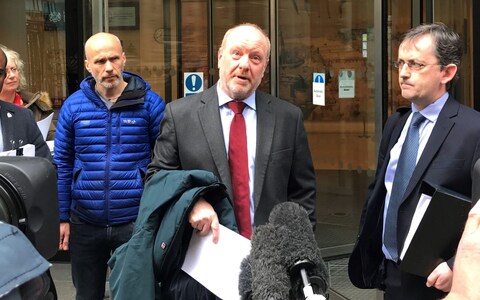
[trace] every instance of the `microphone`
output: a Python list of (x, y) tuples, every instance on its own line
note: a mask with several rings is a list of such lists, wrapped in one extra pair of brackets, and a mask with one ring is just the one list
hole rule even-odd
[(320, 250), (315, 240), (313, 230), (306, 211), (296, 203), (286, 202), (276, 205), (269, 216), (269, 223), (257, 227), (252, 236), (250, 255), (242, 261), (239, 282), (239, 288), (241, 299), (249, 300), (306, 299), (310, 300), (321, 299), (326, 299), (329, 279), (326, 267), (321, 256)]
[(276, 231), (277, 243), (280, 247), (281, 255), (291, 278), (291, 292), (294, 299), (326, 299), (328, 287), (329, 277), (326, 266), (322, 258), (320, 249), (315, 239), (315, 236), (306, 210), (298, 204), (294, 202), (285, 202), (279, 204), (274, 207), (269, 217), (269, 224), (275, 227)]
[(290, 299), (289, 294), (290, 280), (286, 269), (282, 261), (283, 259), (281, 255), (275, 228), (269, 224), (258, 226), (256, 232), (252, 235), (250, 256), (252, 280), (252, 299), (257, 300), (281, 300)]
[(247, 255), (242, 261), (240, 266), (239, 285), (239, 293), (241, 297), (241, 300), (252, 300), (252, 273), (251, 266), (250, 255)]

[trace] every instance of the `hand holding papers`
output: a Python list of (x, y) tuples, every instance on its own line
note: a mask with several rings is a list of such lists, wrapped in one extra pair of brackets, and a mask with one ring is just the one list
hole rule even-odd
[(221, 225), (220, 226), (219, 240), (217, 244), (213, 244), (211, 231), (207, 236), (201, 236), (195, 233), (192, 236), (186, 255), (182, 269), (184, 271), (208, 289), (218, 297), (222, 299), (239, 299), (238, 281), (240, 272), (240, 266), (241, 262), (250, 252), (250, 241), (242, 236)]

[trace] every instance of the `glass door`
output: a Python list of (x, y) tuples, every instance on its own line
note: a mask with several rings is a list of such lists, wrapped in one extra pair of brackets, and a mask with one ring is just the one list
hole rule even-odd
[(474, 24), (473, 19), (473, 15), (472, 0), (458, 0), (454, 2), (446, 0), (433, 0), (433, 22), (443, 22), (459, 34), (463, 42), (463, 53), (462, 62), (459, 71), (460, 79), (455, 85), (453, 91), (454, 97), (460, 102), (468, 106), (473, 107), (473, 92), (474, 94), (473, 85), (473, 28)]
[[(350, 1), (337, 1), (279, 0), (278, 5), (278, 22), (279, 97), (298, 105), (304, 112), (305, 122), (317, 177), (317, 238), (325, 256), (346, 254), (350, 252), (355, 241), (361, 212), (368, 184), (373, 178), (376, 162), (374, 80), (374, 0)], [(325, 105), (314, 105), (312, 101), (314, 73), (324, 74)]]
[(104, 3), (103, 16), (105, 20), (104, 30), (116, 35), (121, 39), (126, 57), (126, 70), (138, 74), (148, 81), (154, 91), (158, 93), (168, 102), (177, 97), (180, 78), (179, 58), (181, 49), (178, 25), (180, 21), (178, 2), (168, 0), (162, 1), (149, 0), (139, 1), (131, 1), (109, 0)]

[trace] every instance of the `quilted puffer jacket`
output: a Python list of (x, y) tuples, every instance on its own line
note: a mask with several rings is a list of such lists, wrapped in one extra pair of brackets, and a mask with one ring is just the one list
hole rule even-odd
[(81, 82), (80, 89), (70, 96), (63, 105), (58, 118), (54, 149), (54, 161), (58, 169), (58, 188), (60, 217), (60, 221), (68, 221), (71, 211), (87, 223), (101, 226), (115, 225), (135, 221), (144, 185), (143, 180), (159, 130), (160, 122), (163, 117), (165, 106), (163, 99), (150, 89), (150, 85), (140, 77), (134, 74), (123, 72), (124, 79), (128, 84), (114, 105), (109, 110), (95, 91), (95, 81), (90, 75)]

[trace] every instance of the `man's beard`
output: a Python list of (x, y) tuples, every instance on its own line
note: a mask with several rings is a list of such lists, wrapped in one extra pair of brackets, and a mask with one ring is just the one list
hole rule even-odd
[(99, 75), (97, 76), (93, 76), (97, 84), (101, 85), (103, 88), (107, 89), (111, 89), (116, 87), (120, 85), (123, 80), (123, 76), (121, 74), (117, 74), (113, 79), (113, 81), (111, 77), (107, 80), (103, 78)]
[(250, 82), (250, 86), (244, 86), (236, 85), (232, 83), (226, 83), (229, 88), (230, 93), (233, 95), (233, 99), (238, 100), (244, 100), (254, 93), (258, 87), (260, 83), (256, 84), (256, 86), (251, 83)]
[(111, 89), (119, 85), (120, 83), (120, 81), (118, 77), (116, 80), (108, 82), (104, 81), (100, 81), (100, 84), (106, 89)]

